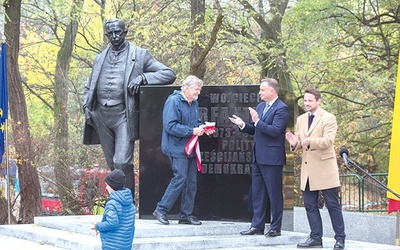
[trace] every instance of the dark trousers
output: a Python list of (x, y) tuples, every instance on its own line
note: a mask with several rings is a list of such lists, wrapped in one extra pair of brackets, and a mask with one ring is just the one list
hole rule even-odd
[(125, 103), (113, 106), (102, 106), (101, 104), (97, 104), (93, 113), (93, 119), (96, 131), (97, 131), (100, 141), (106, 160), (108, 166), (111, 170), (116, 169), (120, 169), (126, 174), (126, 182), (125, 186), (132, 191), (132, 195), (134, 198), (135, 191), (133, 165), (134, 142), (129, 140), (127, 122), (125, 111)]
[[(308, 181), (304, 192), (303, 193), (303, 198), (309, 224), (311, 230), (310, 237), (314, 239), (320, 240), (323, 235), (323, 228), (322, 221), (318, 205), (318, 201), (319, 191), (310, 191)], [(345, 239), (345, 229), (342, 211), (338, 198), (338, 188), (330, 188), (332, 189), (321, 190), (323, 197), (324, 197), (326, 206), (328, 210), (335, 235), (335, 240)]]
[(158, 202), (156, 209), (157, 210), (164, 214), (168, 213), (171, 209), (175, 203), (181, 193), (181, 205), (179, 215), (179, 219), (186, 219), (191, 216), (193, 211), (195, 199), (197, 188), (197, 165), (195, 158), (179, 158), (169, 157), (174, 177), (171, 180), (160, 202)]
[(272, 166), (253, 163), (252, 168), (252, 189), (253, 215), (251, 227), (259, 229), (265, 229), (267, 204), (267, 198), (269, 198), (270, 202), (272, 220), (270, 224), (270, 229), (275, 230), (281, 230), (283, 211), (283, 202), (282, 179), (283, 166)]

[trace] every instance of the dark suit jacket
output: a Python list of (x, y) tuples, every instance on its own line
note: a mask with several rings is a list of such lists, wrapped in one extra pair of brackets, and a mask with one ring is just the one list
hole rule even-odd
[[(175, 74), (172, 70), (156, 60), (148, 50), (140, 48), (130, 43), (129, 44), (124, 84), (124, 95), (126, 107), (126, 114), (128, 122), (128, 133), (131, 141), (139, 139), (139, 94), (131, 95), (127, 92), (127, 87), (130, 82), (138, 76), (141, 75), (144, 77), (147, 84), (158, 85), (165, 85), (172, 84), (176, 78)], [(106, 56), (107, 56), (110, 47), (109, 47), (95, 57), (92, 72), (90, 78), (85, 86), (84, 101), (83, 108), (87, 107), (92, 111), (96, 103), (97, 82)], [(85, 124), (84, 136), (83, 143), (87, 145), (92, 144), (99, 144), (97, 134), (92, 126)]]
[(269, 109), (264, 117), (262, 117), (262, 113), (266, 104), (264, 101), (258, 104), (256, 110), (260, 118), (256, 127), (254, 122), (246, 124), (242, 131), (242, 132), (254, 135), (254, 149), (253, 160), (260, 164), (267, 165), (286, 165), (285, 140), (286, 127), (290, 116), (288, 106), (278, 98)]

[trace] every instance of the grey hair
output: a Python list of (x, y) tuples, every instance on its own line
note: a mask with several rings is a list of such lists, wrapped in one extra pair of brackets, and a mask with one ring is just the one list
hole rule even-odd
[(195, 85), (198, 86), (202, 87), (204, 83), (203, 80), (202, 80), (196, 76), (192, 75), (189, 75), (183, 82), (181, 88), (182, 91), (186, 89), (188, 89)]

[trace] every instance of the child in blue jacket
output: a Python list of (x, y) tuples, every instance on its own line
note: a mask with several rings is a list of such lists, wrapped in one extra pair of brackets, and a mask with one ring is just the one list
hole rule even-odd
[(136, 207), (135, 207), (130, 189), (124, 187), (126, 178), (124, 172), (118, 169), (115, 169), (108, 174), (105, 180), (106, 184), (106, 189), (110, 195), (109, 196), (109, 200), (106, 204), (103, 216), (102, 221), (95, 224), (92, 229), (100, 232), (100, 236), (103, 250), (119, 249), (120, 250), (132, 250), (135, 227), (135, 219)]

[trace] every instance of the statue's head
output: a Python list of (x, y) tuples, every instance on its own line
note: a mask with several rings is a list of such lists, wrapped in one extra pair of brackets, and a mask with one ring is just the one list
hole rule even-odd
[(115, 49), (120, 48), (121, 46), (125, 41), (125, 39), (127, 32), (124, 21), (119, 19), (113, 18), (108, 20), (107, 20), (105, 24), (105, 35), (108, 37), (109, 41), (114, 48)]

